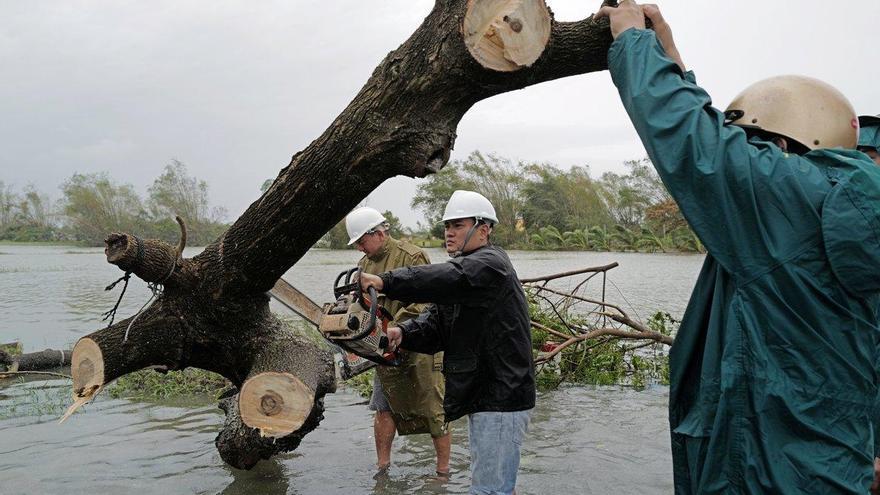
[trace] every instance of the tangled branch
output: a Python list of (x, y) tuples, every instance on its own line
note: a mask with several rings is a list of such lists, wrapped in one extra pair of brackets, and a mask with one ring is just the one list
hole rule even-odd
[[(538, 351), (534, 360), (540, 371), (551, 370), (559, 375), (559, 381), (566, 380), (568, 376), (574, 376), (576, 381), (589, 381), (591, 374), (607, 371), (611, 377), (636, 372), (646, 366), (656, 371), (659, 367), (656, 363), (665, 358), (662, 346), (670, 346), (673, 341), (671, 326), (675, 321), (664, 313), (658, 313), (646, 323), (630, 316), (621, 305), (609, 302), (605, 298), (608, 271), (618, 266), (617, 262), (606, 265), (564, 272), (540, 277), (520, 279), (532, 305), (532, 326)], [(595, 280), (601, 280), (601, 285), (589, 284)], [(623, 345), (622, 341), (631, 341), (633, 345)], [(560, 286), (566, 282), (570, 290)]]

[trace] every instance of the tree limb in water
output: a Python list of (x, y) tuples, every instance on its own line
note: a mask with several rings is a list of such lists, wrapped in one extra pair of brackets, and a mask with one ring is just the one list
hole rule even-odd
[[(609, 337), (639, 341), (635, 346), (624, 348), (622, 352), (629, 352), (658, 343), (669, 345), (673, 344), (673, 337), (654, 330), (640, 321), (631, 317), (618, 305), (607, 302), (604, 298), (605, 290), (603, 277), (600, 298), (587, 297), (579, 293), (588, 281), (597, 273), (605, 273), (619, 264), (613, 263), (607, 265), (570, 271), (552, 275), (523, 279), (523, 285), (533, 300), (552, 315), (551, 319), (560, 325), (567, 333), (535, 321), (530, 322), (533, 328), (546, 334), (555, 340), (546, 351), (539, 353), (535, 361), (537, 365), (550, 362), (566, 349), (590, 341), (603, 342), (603, 337)], [(567, 291), (547, 286), (550, 281), (562, 279), (570, 279), (574, 276), (588, 274), (585, 279), (575, 284), (573, 289)], [(592, 304), (593, 308), (587, 311), (577, 311), (573, 309), (576, 303)], [(587, 316), (598, 317), (594, 323), (585, 326), (584, 322)], [(608, 326), (607, 323), (617, 323), (621, 326)], [(557, 296), (554, 301), (550, 296)]]
[(48, 349), (41, 351), (12, 355), (0, 349), (0, 367), (5, 366), (5, 371), (11, 372), (24, 371), (38, 371), (47, 370), (69, 366), (71, 362), (72, 351), (68, 350), (57, 350)]

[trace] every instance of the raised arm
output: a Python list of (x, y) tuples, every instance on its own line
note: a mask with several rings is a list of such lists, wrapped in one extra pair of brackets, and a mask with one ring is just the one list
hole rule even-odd
[(813, 205), (816, 201), (800, 185), (805, 182), (821, 182), (818, 172), (800, 157), (783, 153), (778, 147), (765, 143), (749, 143), (742, 128), (725, 125), (724, 113), (712, 107), (709, 95), (695, 83), (692, 72), (683, 73), (680, 55), (677, 62), (669, 57), (653, 31), (645, 29), (631, 28), (620, 32), (609, 51), (610, 71), (623, 103), (656, 169), (687, 220), (711, 254), (730, 272), (745, 278), (769, 269), (810, 242), (816, 242), (814, 232), (800, 227), (804, 219), (819, 217)]

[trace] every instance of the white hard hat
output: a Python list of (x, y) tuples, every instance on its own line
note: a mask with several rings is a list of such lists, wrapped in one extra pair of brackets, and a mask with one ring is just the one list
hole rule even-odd
[(495, 210), (493, 206), (487, 198), (476, 192), (464, 190), (455, 190), (446, 205), (442, 219), (444, 222), (450, 220), (465, 218), (473, 218), (486, 221), (492, 225), (498, 222)]
[(351, 245), (358, 241), (363, 235), (373, 232), (376, 227), (386, 222), (385, 217), (375, 209), (368, 207), (361, 207), (354, 210), (346, 216), (345, 222), (347, 233), (350, 239), (347, 245)]

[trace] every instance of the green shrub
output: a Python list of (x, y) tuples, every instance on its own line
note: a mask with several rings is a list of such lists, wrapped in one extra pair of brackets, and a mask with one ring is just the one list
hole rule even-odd
[(346, 386), (350, 386), (361, 396), (365, 398), (371, 397), (373, 388), (373, 380), (375, 369), (371, 369), (350, 379), (345, 382)]

